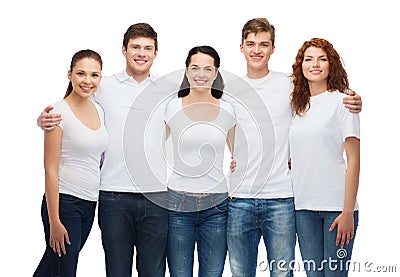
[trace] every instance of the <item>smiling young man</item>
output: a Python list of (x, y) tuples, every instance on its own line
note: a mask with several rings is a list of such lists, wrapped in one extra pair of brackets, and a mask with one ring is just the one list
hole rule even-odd
[[(144, 193), (161, 194), (166, 192), (144, 184), (133, 184), (124, 163), (123, 140), (125, 121), (130, 110), (131, 105), (142, 91), (156, 80), (149, 72), (158, 51), (157, 34), (148, 23), (138, 23), (129, 27), (124, 35), (123, 41), (122, 52), (126, 60), (126, 70), (108, 77), (103, 77), (101, 84), (95, 95), (95, 101), (101, 105), (105, 114), (105, 124), (109, 133), (110, 142), (105, 152), (103, 165), (101, 169), (101, 180), (99, 197), (98, 216), (105, 256), (107, 276), (132, 276), (133, 257), (135, 247), (137, 252), (136, 266), (139, 276), (164, 276), (166, 267), (166, 254), (168, 223), (168, 211), (147, 199)], [(60, 115), (49, 115), (48, 112), (52, 107), (47, 107), (38, 120), (38, 124), (45, 130), (52, 130), (61, 120)], [(154, 169), (161, 172), (167, 169), (161, 161)], [(144, 161), (138, 161), (134, 165), (140, 169)], [(163, 118), (160, 118), (159, 122), (163, 123)], [(157, 148), (152, 152), (157, 153)], [(160, 154), (162, 149), (160, 144)]]
[[(288, 166), (289, 154), (288, 136), (292, 114), (290, 104), (290, 95), (293, 87), (290, 80), (286, 74), (271, 71), (268, 66), (269, 60), (275, 49), (275, 27), (264, 18), (255, 18), (247, 22), (242, 29), (242, 41), (240, 48), (246, 60), (247, 68), (247, 74), (244, 78), (260, 99), (270, 117), (274, 138), (270, 144), (263, 142), (246, 145), (241, 145), (240, 140), (235, 140), (235, 152), (239, 150), (248, 149), (247, 155), (234, 153), (238, 169), (230, 175), (230, 196), (228, 206), (228, 219), (227, 234), (228, 250), (231, 270), (233, 277), (251, 277), (256, 276), (258, 247), (262, 235), (266, 247), (270, 276), (293, 276), (290, 266), (295, 257), (295, 246), (296, 240), (294, 203), (292, 185)], [(238, 126), (244, 128), (254, 123), (254, 119), (246, 113), (245, 109), (239, 107), (239, 103), (233, 102)], [(357, 95), (345, 100), (350, 104), (356, 104), (352, 109), (361, 111), (361, 98)], [(267, 171), (264, 178), (256, 178), (259, 170)], [(255, 103), (256, 108), (248, 107), (251, 112), (256, 113), (261, 103)], [(262, 166), (265, 159), (271, 159), (271, 167)], [(266, 157), (265, 153), (269, 153), (270, 157)], [(243, 175), (237, 174), (244, 171)], [(245, 167), (245, 171), (240, 168)]]

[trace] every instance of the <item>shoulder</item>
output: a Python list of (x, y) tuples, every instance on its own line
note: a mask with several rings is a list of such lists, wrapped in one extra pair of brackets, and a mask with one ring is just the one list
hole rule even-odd
[(271, 76), (272, 77), (277, 79), (281, 79), (286, 81), (290, 81), (290, 74), (281, 72), (274, 71), (270, 71), (269, 73)]
[(230, 113), (234, 114), (234, 109), (231, 103), (227, 102), (226, 100), (220, 99), (220, 104), (221, 108), (229, 112)]
[(48, 113), (53, 114), (59, 113), (63, 114), (68, 107), (68, 106), (67, 102), (63, 100), (60, 100), (56, 102), (51, 106), (55, 107)]
[(182, 109), (181, 100), (181, 98), (175, 97), (173, 97), (167, 104), (165, 110), (166, 119), (168, 122), (170, 118), (176, 113)]

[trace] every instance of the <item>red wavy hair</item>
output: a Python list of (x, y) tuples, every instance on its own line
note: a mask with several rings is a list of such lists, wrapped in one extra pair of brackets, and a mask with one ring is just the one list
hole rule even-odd
[(291, 104), (292, 110), (295, 114), (300, 116), (306, 112), (309, 108), (310, 102), (310, 92), (308, 84), (308, 81), (303, 74), (302, 66), (305, 51), (310, 47), (320, 48), (325, 51), (329, 62), (329, 73), (327, 81), (327, 87), (328, 91), (334, 91), (336, 90), (346, 94), (349, 89), (349, 83), (347, 74), (343, 66), (341, 58), (331, 43), (324, 39), (320, 38), (314, 38), (308, 41), (305, 41), (298, 51), (294, 64), (292, 66), (293, 71), (291, 76), (294, 86), (293, 92), (291, 94)]

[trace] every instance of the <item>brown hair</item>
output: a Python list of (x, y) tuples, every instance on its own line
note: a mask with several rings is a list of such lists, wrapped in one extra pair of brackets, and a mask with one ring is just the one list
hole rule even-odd
[(307, 49), (311, 47), (320, 48), (325, 51), (329, 62), (329, 73), (327, 83), (327, 91), (334, 91), (336, 90), (344, 93), (349, 90), (349, 83), (347, 74), (343, 66), (341, 59), (339, 55), (331, 43), (324, 39), (318, 38), (314, 38), (308, 41), (305, 41), (298, 51), (294, 64), (292, 66), (293, 71), (291, 76), (293, 80), (294, 88), (291, 94), (291, 106), (294, 113), (298, 115), (304, 114), (309, 108), (311, 95), (309, 90), (308, 81), (303, 74), (302, 65), (304, 58), (304, 54)]
[[(101, 70), (102, 68), (103, 63), (100, 55), (96, 52), (92, 50), (88, 49), (85, 50), (81, 50), (75, 53), (72, 58), (69, 71), (72, 72), (73, 68), (75, 67), (77, 62), (85, 58), (88, 58), (97, 61), (100, 65)], [(66, 93), (64, 97), (65, 98), (69, 95), (70, 95), (73, 89), (72, 84), (72, 82), (70, 81), (67, 88)]]
[(266, 18), (255, 18), (250, 20), (243, 26), (242, 31), (242, 44), (244, 41), (250, 33), (254, 33), (256, 34), (260, 32), (269, 32), (272, 43), (272, 46), (274, 46), (275, 40), (275, 29), (274, 25), (270, 24)]
[(145, 23), (138, 23), (131, 25), (127, 30), (124, 35), (123, 41), (123, 45), (127, 50), (128, 44), (130, 39), (138, 37), (145, 37), (152, 38), (154, 41), (155, 51), (159, 50), (158, 49), (157, 33), (155, 31), (149, 24)]

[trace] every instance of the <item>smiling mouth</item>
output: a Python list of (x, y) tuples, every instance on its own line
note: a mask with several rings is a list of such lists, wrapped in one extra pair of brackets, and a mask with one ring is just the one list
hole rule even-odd
[(196, 84), (203, 85), (207, 84), (209, 82), (206, 80), (195, 80)]
[(133, 60), (136, 61), (134, 62), (140, 65), (143, 65), (148, 61), (144, 60), (135, 60), (137, 59)]
[(251, 56), (250, 55), (251, 59), (258, 60), (260, 60), (264, 57), (262, 56)]
[(82, 91), (85, 92), (90, 92), (92, 88), (93, 87), (81, 87)]

